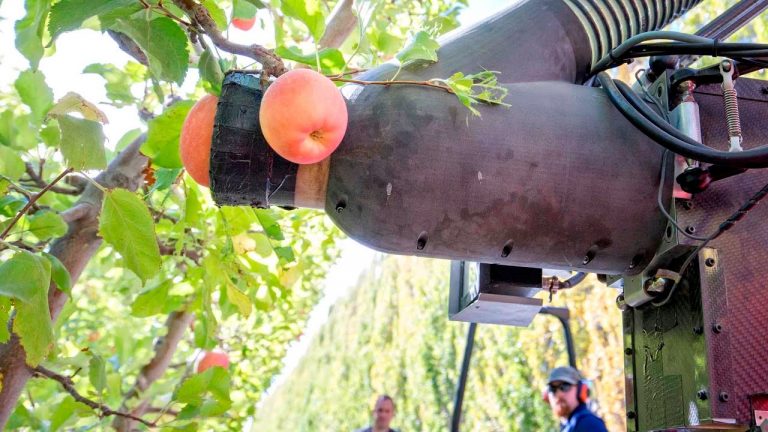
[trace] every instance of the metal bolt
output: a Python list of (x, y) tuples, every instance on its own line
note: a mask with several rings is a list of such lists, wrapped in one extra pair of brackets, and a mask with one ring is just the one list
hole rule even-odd
[(719, 400), (722, 402), (728, 402), (729, 398), (729, 394), (727, 392), (723, 391), (719, 393)]
[(705, 265), (708, 267), (713, 267), (715, 264), (715, 260), (712, 258), (709, 258), (705, 259)]
[(623, 294), (621, 294), (617, 296), (616, 301), (617, 308), (622, 311), (622, 312), (627, 310), (628, 308)]
[(644, 285), (646, 292), (653, 294), (658, 294), (663, 293), (666, 289), (668, 285), (669, 280), (665, 278), (658, 277), (656, 278), (652, 278), (647, 280)]
[(426, 231), (423, 231), (419, 236), (417, 239), (417, 250), (423, 250), (427, 244), (428, 236)]
[(335, 209), (337, 213), (341, 213), (345, 210), (346, 206), (346, 202), (343, 200), (342, 200), (338, 202), (336, 207)]
[(693, 328), (693, 333), (697, 335), (702, 335), (704, 332), (704, 330), (702, 326), (697, 326)]
[(624, 352), (625, 352), (625, 355), (629, 356), (633, 355), (634, 352), (632, 348), (626, 348)]
[(693, 201), (689, 200), (684, 200), (686, 201), (682, 201), (682, 205), (684, 209), (689, 210), (693, 209), (694, 206)]
[(626, 413), (628, 419), (635, 419), (636, 417), (636, 413), (633, 411), (628, 411), (627, 414)]
[(690, 225), (685, 227), (685, 232), (689, 234), (694, 234), (696, 230), (696, 229), (694, 226)]
[(721, 333), (723, 329), (722, 325), (718, 323), (714, 323), (716, 324), (713, 324), (712, 329), (714, 333)]
[(703, 401), (708, 399), (708, 392), (705, 390), (699, 390), (697, 393), (697, 398)]

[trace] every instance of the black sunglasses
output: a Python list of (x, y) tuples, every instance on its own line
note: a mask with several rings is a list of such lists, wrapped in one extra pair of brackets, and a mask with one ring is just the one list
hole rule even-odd
[(563, 392), (568, 392), (573, 386), (573, 384), (567, 383), (561, 383), (557, 385), (549, 384), (548, 386), (548, 390), (550, 394), (554, 394), (559, 390)]

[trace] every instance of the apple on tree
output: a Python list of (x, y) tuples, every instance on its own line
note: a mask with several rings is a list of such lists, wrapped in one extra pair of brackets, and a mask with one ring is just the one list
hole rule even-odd
[(345, 100), (333, 82), (324, 75), (309, 69), (296, 69), (283, 74), (269, 86), (263, 96), (259, 114), (260, 123), (263, 135), (274, 151), (287, 160), (299, 164), (310, 164), (319, 162), (326, 158), (338, 147), (346, 132), (348, 116)]
[(218, 97), (211, 95), (206, 95), (193, 106), (187, 115), (183, 124), (180, 136), (180, 154), (183, 165), (191, 177), (199, 184), (206, 187), (210, 185), (209, 171), (211, 146), (215, 116), (218, 101)]
[(232, 22), (233, 26), (241, 30), (246, 31), (250, 30), (253, 27), (256, 20), (256, 16), (249, 18), (233, 18)]
[(208, 369), (212, 367), (221, 367), (226, 369), (229, 365), (229, 358), (227, 353), (219, 351), (207, 351), (203, 356), (198, 363), (196, 369), (198, 373), (201, 373)]

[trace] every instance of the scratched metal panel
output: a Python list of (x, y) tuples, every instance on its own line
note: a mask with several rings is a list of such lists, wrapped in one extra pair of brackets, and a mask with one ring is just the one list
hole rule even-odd
[[(707, 354), (704, 337), (695, 330), (701, 327), (702, 311), (698, 284), (681, 284), (674, 299), (661, 308), (647, 307), (633, 310), (625, 313), (625, 329), (632, 331), (631, 342), (633, 350), (626, 373), (632, 375), (636, 430), (643, 431), (682, 428), (709, 422), (711, 418), (708, 401), (698, 398), (699, 391), (707, 387)], [(695, 268), (689, 276), (694, 280), (698, 279)], [(631, 316), (632, 324), (626, 322), (626, 316)]]
[[(768, 391), (768, 307), (766, 302), (768, 270), (768, 223), (768, 201), (758, 205), (730, 230), (709, 245), (716, 250), (716, 268), (701, 266), (705, 272), (702, 295), (711, 382), (712, 416), (716, 418), (733, 418), (743, 424), (748, 424), (751, 414), (749, 410), (749, 395)], [(682, 226), (693, 226), (699, 235), (709, 234), (755, 192), (768, 182), (768, 170), (752, 170), (745, 174), (713, 183), (708, 190), (694, 197), (692, 209), (686, 209), (678, 204), (677, 210)], [(765, 81), (737, 79), (745, 149), (768, 144), (768, 88)], [(697, 99), (700, 105), (703, 141), (714, 148), (727, 149), (727, 132), (719, 86), (706, 86), (697, 90)], [(719, 323), (723, 330), (717, 334), (711, 327)], [(728, 393), (728, 402), (720, 400), (720, 392)]]

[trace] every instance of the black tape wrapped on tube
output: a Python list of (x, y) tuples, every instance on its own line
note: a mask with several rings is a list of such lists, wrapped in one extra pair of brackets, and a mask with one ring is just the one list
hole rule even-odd
[(210, 159), (211, 188), (214, 200), (219, 205), (245, 205), (262, 208), (266, 208), (270, 205), (293, 206), (298, 165), (283, 159), (270, 148), (262, 134), (259, 122), (259, 110), (263, 92), (259, 77), (241, 72), (230, 72), (225, 76), (215, 118)]

